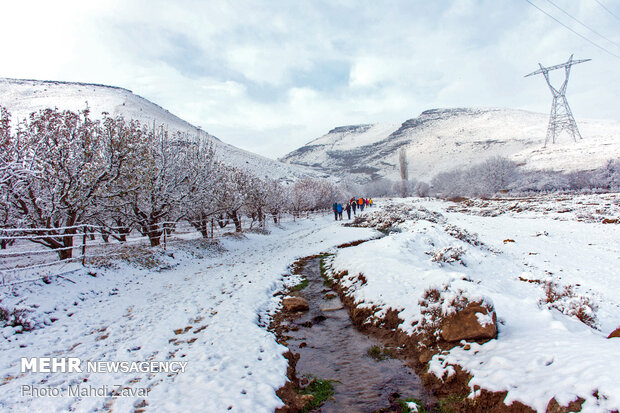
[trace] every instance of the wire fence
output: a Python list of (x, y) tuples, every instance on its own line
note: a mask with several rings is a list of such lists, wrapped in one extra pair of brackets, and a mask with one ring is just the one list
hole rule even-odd
[[(218, 219), (214, 218), (207, 221), (195, 222), (185, 220), (179, 221), (164, 221), (150, 226), (147, 230), (133, 226), (108, 226), (84, 224), (51, 228), (0, 228), (0, 241), (5, 243), (4, 248), (0, 250), (0, 282), (3, 287), (44, 280), (56, 277), (63, 278), (64, 275), (78, 271), (76, 265), (86, 266), (120, 257), (146, 257), (167, 249), (169, 244), (204, 238), (213, 239), (235, 232), (235, 226), (231, 219)], [(245, 218), (241, 221), (243, 231), (254, 229), (265, 229), (274, 223), (273, 217), (268, 216), (261, 221)], [(278, 224), (302, 218), (326, 214), (327, 210), (305, 212), (300, 214), (282, 214), (277, 217)], [(147, 232), (159, 232), (159, 245), (152, 246)], [(204, 230), (199, 231), (196, 226)]]

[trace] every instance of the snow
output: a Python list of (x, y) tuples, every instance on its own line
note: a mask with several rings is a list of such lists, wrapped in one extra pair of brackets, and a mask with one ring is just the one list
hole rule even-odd
[[(220, 247), (208, 249), (195, 240), (177, 244), (162, 255), (166, 265), (154, 270), (139, 269), (127, 262), (117, 261), (117, 268), (91, 268), (91, 275), (77, 264), (72, 264), (64, 278), (54, 278), (50, 284), (29, 283), (2, 290), (2, 306), (29, 308), (31, 318), (40, 322), (35, 330), (21, 334), (7, 333), (8, 339), (0, 339), (0, 375), (3, 379), (0, 400), (0, 410), (39, 412), (90, 411), (110, 407), (117, 411), (131, 411), (145, 399), (149, 410), (160, 412), (205, 411), (270, 412), (283, 404), (274, 392), (285, 383), (287, 362), (282, 355), (286, 350), (264, 326), (281, 299), (272, 295), (282, 288), (287, 268), (296, 258), (325, 251), (338, 244), (371, 237), (377, 232), (369, 229), (346, 228), (333, 221), (330, 214), (287, 223), (280, 227), (271, 227), (268, 236), (249, 232), (242, 238), (230, 236), (221, 238)], [(71, 373), (20, 373), (20, 357), (77, 357), (85, 361), (187, 361), (186, 372), (177, 374)], [(64, 388), (78, 384), (98, 387), (119, 384), (133, 388), (151, 388), (148, 397), (30, 397), (20, 395), (23, 384)]]
[[(573, 197), (540, 197), (538, 208), (489, 216), (454, 211), (454, 203), (416, 199), (376, 202), (381, 206), (404, 204), (402, 211), (412, 210), (389, 236), (339, 251), (330, 264), (334, 272), (349, 271), (341, 281), (355, 300), (365, 306), (378, 308), (376, 315), (380, 316), (391, 308), (400, 311), (399, 317), (405, 321), (398, 328), (412, 334), (424, 317), (419, 303), (426, 288), (437, 287), (446, 295), (445, 304), (455, 293), (474, 301), (481, 299), (494, 306), (498, 319), (499, 338), (483, 344), (471, 343), (470, 348), (456, 347), (446, 353), (434, 355), (428, 370), (440, 378), (453, 373), (457, 364), (474, 376), (468, 384), (474, 396), (474, 385), (493, 391), (507, 391), (506, 403), (521, 402), (543, 413), (552, 398), (565, 405), (578, 397), (584, 398), (583, 412), (602, 412), (620, 408), (620, 340), (606, 338), (620, 323), (620, 278), (618, 274), (620, 255), (620, 226), (593, 219), (588, 222), (579, 222), (576, 216), (583, 217), (589, 211), (617, 199), (616, 195), (586, 195)], [(463, 250), (462, 262), (434, 262), (428, 252), (447, 247), (457, 247)], [(592, 327), (584, 324), (566, 307), (575, 303), (589, 304), (585, 309), (596, 316)], [(561, 291), (568, 287), (572, 295), (551, 303), (545, 303), (545, 285), (551, 281)], [(489, 210), (504, 203), (503, 210), (514, 204), (516, 200), (491, 200)], [(571, 206), (572, 214), (561, 213), (554, 203)], [(471, 237), (455, 237), (454, 227), (467, 231)], [(417, 209), (426, 209), (441, 215), (440, 219), (423, 219), (434, 216)], [(364, 284), (355, 281), (360, 272), (368, 282)], [(446, 315), (451, 309), (443, 307), (442, 312)]]
[(400, 124), (394, 123), (378, 123), (380, 124), (368, 125), (368, 129), (362, 128), (363, 132), (331, 132), (311, 142), (312, 145), (325, 145), (326, 150), (348, 150), (367, 145), (372, 144), (384, 138), (399, 128)]
[[(620, 158), (620, 120), (576, 119), (583, 139), (576, 142), (565, 133), (561, 134), (555, 143), (543, 148), (549, 115), (521, 110), (500, 108), (457, 108), (453, 109), (437, 109), (425, 112), (416, 118), (397, 124), (375, 124), (369, 129), (361, 128), (359, 132), (331, 132), (284, 156), (281, 160), (293, 164), (315, 166), (322, 170), (328, 169), (335, 174), (350, 174), (351, 164), (376, 169), (377, 174), (393, 180), (399, 180), (398, 153), (401, 147), (406, 149), (409, 162), (409, 176), (421, 180), (429, 180), (438, 173), (452, 170), (460, 166), (467, 167), (495, 156), (501, 156), (511, 159), (527, 170), (541, 170), (548, 169), (558, 171), (592, 170), (602, 166), (610, 159)], [(365, 176), (366, 170), (358, 173)]]
[(292, 181), (301, 178), (323, 176), (325, 175), (304, 167), (285, 164), (232, 146), (181, 119), (159, 106), (123, 88), (94, 84), (0, 78), (0, 106), (5, 106), (11, 114), (14, 125), (28, 117), (31, 112), (47, 108), (57, 108), (61, 110), (81, 111), (88, 105), (92, 117), (97, 118), (105, 111), (113, 116), (121, 115), (128, 119), (134, 119), (149, 127), (164, 125), (171, 134), (178, 132), (184, 135), (210, 137), (216, 149), (216, 156), (227, 164), (249, 171), (258, 177)]
[(419, 411), (418, 408), (419, 407), (417, 403), (415, 402), (407, 402), (405, 403), (410, 412), (415, 413)]

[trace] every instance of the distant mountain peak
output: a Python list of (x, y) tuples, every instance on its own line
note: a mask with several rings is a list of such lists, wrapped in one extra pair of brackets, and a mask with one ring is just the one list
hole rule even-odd
[(361, 124), (359, 125), (354, 125), (342, 126), (336, 127), (328, 132), (328, 134), (345, 133), (363, 133), (365, 132), (373, 126), (373, 124)]

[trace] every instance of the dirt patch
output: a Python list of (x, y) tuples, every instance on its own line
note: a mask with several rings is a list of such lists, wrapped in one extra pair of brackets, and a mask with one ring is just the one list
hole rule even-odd
[(361, 240), (353, 241), (351, 242), (338, 245), (337, 248), (342, 249), (342, 248), (346, 248), (356, 246), (369, 241), (376, 239), (377, 238), (373, 238), (371, 239)]

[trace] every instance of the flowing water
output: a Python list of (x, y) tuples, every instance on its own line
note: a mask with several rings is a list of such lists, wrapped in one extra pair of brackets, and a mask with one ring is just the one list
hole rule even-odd
[(371, 346), (382, 346), (379, 341), (356, 330), (347, 310), (334, 292), (324, 285), (320, 272), (320, 258), (309, 260), (303, 272), (310, 284), (301, 292), (309, 303), (309, 311), (291, 323), (299, 329), (286, 333), (293, 338), (288, 340), (288, 348), (301, 355), (297, 365), (297, 374), (300, 378), (306, 375), (324, 379), (334, 380), (335, 396), (315, 411), (324, 412), (372, 412), (388, 407), (394, 398), (415, 398), (427, 402), (431, 399), (415, 372), (398, 359), (389, 359), (378, 361), (370, 357), (367, 352)]

